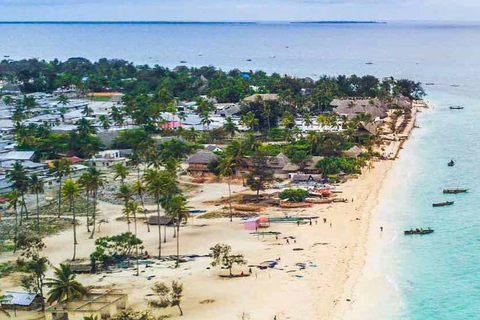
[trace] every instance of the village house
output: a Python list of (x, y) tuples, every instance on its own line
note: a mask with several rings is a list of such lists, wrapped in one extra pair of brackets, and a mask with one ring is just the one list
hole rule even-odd
[(191, 175), (199, 177), (207, 176), (211, 176), (215, 174), (209, 169), (209, 164), (213, 161), (218, 161), (219, 158), (214, 152), (201, 150), (190, 156), (187, 161), (188, 165), (188, 169), (187, 170)]
[(318, 174), (317, 175), (305, 174), (297, 174), (292, 176), (291, 181), (294, 184), (300, 186), (313, 186), (317, 184), (322, 182), (322, 175)]
[(120, 150), (104, 150), (106, 151), (101, 151), (89, 160), (88, 161), (94, 166), (100, 169), (107, 170), (114, 165), (118, 163), (122, 163), (122, 164), (126, 165), (126, 158), (122, 156)]
[(17, 310), (30, 311), (40, 307), (40, 298), (37, 294), (24, 292), (19, 292), (7, 291), (2, 294), (6, 299), (2, 302), (2, 307), (6, 310)]
[(346, 116), (349, 120), (353, 118), (358, 114), (365, 113), (371, 115), (372, 120), (377, 119), (383, 119), (387, 117), (389, 109), (387, 105), (383, 103), (377, 98), (372, 99), (360, 98), (349, 98), (347, 99), (335, 99), (330, 103), (330, 107), (331, 107), (334, 113), (340, 116)]
[(357, 146), (354, 146), (349, 149), (343, 152), (343, 155), (346, 157), (356, 158), (361, 154), (363, 153), (362, 149)]

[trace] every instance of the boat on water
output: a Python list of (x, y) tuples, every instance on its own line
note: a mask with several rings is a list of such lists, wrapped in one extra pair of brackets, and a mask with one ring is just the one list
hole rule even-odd
[(454, 201), (443, 201), (445, 202), (433, 203), (432, 206), (435, 207), (439, 207), (453, 205), (454, 203)]
[(188, 62), (184, 60), (181, 60), (180, 62), (181, 64), (185, 64)]
[(464, 107), (460, 106), (450, 106), (450, 109), (453, 110), (460, 110), (464, 109)]
[(464, 193), (468, 192), (468, 189), (463, 189), (457, 188), (455, 189), (444, 189), (443, 192), (445, 194), (453, 194)]
[(450, 160), (447, 165), (450, 167), (453, 167), (455, 164), (454, 160)]
[(416, 228), (418, 229), (413, 229), (404, 231), (404, 234), (407, 235), (421, 235), (430, 234), (434, 232), (434, 230), (430, 228), (425, 229), (419, 228), (421, 229)]

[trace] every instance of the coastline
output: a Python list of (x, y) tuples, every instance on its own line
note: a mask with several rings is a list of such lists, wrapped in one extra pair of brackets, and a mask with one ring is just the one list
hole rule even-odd
[[(398, 168), (397, 159), (404, 145), (410, 138), (416, 126), (418, 109), (430, 109), (431, 105), (427, 103), (427, 108), (415, 107), (404, 138), (396, 145), (394, 160), (389, 162), (387, 166), (373, 169), (378, 171), (372, 174), (377, 178), (378, 184), (371, 189), (362, 208), (362, 225), (356, 234), (358, 240), (351, 252), (346, 264), (351, 267), (344, 273), (342, 286), (338, 290), (338, 299), (333, 302), (326, 319), (337, 319), (352, 320), (362, 318), (380, 319), (385, 318), (387, 312), (391, 312), (391, 303), (387, 306), (379, 303), (392, 302), (402, 305), (401, 297), (394, 280), (387, 274), (380, 272), (379, 259), (382, 249), (395, 240), (400, 231), (391, 229), (380, 218), (382, 207), (381, 201), (385, 190), (393, 190), (393, 186), (389, 180)], [(382, 226), (383, 231), (379, 232)]]

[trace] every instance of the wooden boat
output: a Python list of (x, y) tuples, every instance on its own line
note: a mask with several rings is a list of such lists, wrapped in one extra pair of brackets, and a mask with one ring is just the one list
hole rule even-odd
[(311, 207), (311, 204), (307, 203), (302, 203), (284, 202), (280, 202), (280, 207), (283, 208), (302, 208)]
[(458, 189), (444, 189), (443, 192), (445, 194), (453, 194), (464, 193), (468, 192), (468, 189), (460, 189), (456, 188)]
[(450, 106), (450, 109), (453, 110), (460, 110), (464, 109), (464, 107), (460, 106)]
[(434, 232), (434, 230), (429, 228), (427, 229), (413, 229), (404, 231), (404, 234), (407, 235), (421, 235), (430, 234)]
[(253, 212), (257, 212), (261, 211), (262, 208), (257, 205), (239, 204), (235, 204), (231, 206), (236, 210), (239, 211)]
[(447, 165), (450, 167), (453, 167), (455, 164), (454, 160), (450, 160), (452, 161), (449, 161)]
[(307, 198), (306, 197), (305, 202), (309, 203), (320, 204), (328, 204), (334, 202), (334, 200), (330, 199), (312, 198)]
[(443, 201), (445, 202), (433, 203), (432, 205), (433, 207), (437, 207), (446, 206), (453, 205), (454, 203), (454, 201)]

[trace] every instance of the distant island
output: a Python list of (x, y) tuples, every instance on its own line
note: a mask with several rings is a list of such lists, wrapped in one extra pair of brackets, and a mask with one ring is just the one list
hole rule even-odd
[(386, 22), (376, 21), (295, 21), (290, 23), (294, 24), (386, 24)]

